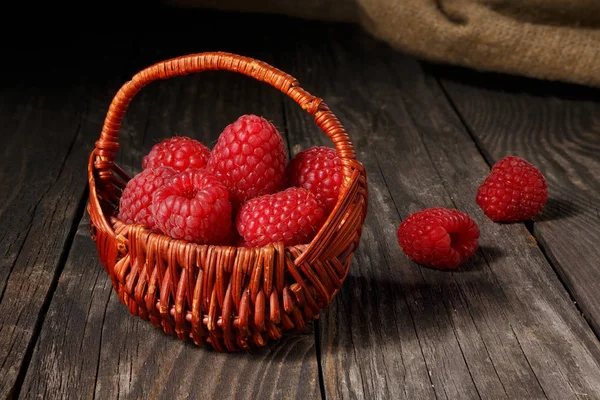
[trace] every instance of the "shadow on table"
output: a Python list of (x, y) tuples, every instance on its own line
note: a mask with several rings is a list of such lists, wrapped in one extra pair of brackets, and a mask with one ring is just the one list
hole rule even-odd
[[(495, 261), (503, 258), (503, 251), (497, 247), (483, 246), (469, 261), (456, 271), (443, 271), (420, 267), (413, 263), (399, 262), (395, 265), (372, 266), (373, 270), (363, 270), (359, 264), (350, 272), (356, 274), (348, 276), (342, 290), (324, 313), (321, 325), (321, 345), (330, 348), (322, 353), (339, 354), (356, 349), (380, 348), (409, 341), (416, 337), (429, 336), (435, 341), (455, 335), (454, 324), (482, 324), (486, 314), (480, 309), (480, 304), (495, 304), (500, 308), (506, 298), (493, 275), (499, 271), (492, 271)], [(398, 268), (390, 274), (383, 273), (384, 268)], [(356, 276), (360, 273), (372, 276)]]
[(534, 222), (542, 222), (558, 220), (571, 217), (578, 215), (581, 211), (576, 204), (569, 200), (562, 199), (556, 198), (549, 198), (547, 203), (544, 209), (540, 215), (534, 219)]

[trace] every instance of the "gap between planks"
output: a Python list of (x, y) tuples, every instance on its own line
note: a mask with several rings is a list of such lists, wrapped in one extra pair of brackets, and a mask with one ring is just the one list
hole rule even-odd
[(56, 290), (60, 276), (64, 268), (80, 222), (83, 216), (87, 202), (88, 190), (86, 189), (79, 203), (62, 251), (60, 254), (56, 268), (47, 293), (39, 312), (33, 331), (31, 338), (26, 348), (21, 366), (17, 375), (12, 391), (8, 397), (18, 398), (30, 363), (33, 355), (33, 351), (41, 330), (53, 296)]

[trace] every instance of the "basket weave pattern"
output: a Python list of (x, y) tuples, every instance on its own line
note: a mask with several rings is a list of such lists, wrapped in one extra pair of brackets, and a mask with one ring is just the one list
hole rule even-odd
[[(353, 254), (358, 245), (367, 209), (367, 186), (365, 170), (358, 161), (345, 129), (323, 101), (305, 91), (293, 77), (263, 62), (229, 53), (216, 52), (189, 55), (161, 62), (140, 71), (117, 92), (108, 110), (100, 137), (91, 153), (88, 166), (90, 230), (102, 264), (110, 276), (115, 291), (131, 313), (184, 340), (191, 339), (198, 345), (210, 344), (217, 351), (232, 351), (265, 345), (269, 339), (279, 339), (286, 330), (302, 330), (306, 322), (317, 318), (339, 290), (347, 275)], [(303, 109), (313, 116), (316, 124), (332, 141), (342, 162), (344, 180), (336, 207), (310, 244), (285, 247), (279, 243), (260, 248), (242, 248), (193, 244), (152, 232), (142, 225), (126, 224), (116, 218), (120, 196), (130, 176), (113, 162), (119, 146), (118, 135), (124, 115), (133, 97), (146, 85), (156, 80), (185, 75), (206, 70), (222, 70), (240, 73), (268, 83), (290, 97)]]

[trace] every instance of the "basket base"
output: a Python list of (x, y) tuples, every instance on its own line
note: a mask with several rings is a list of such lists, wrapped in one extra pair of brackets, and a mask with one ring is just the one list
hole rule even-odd
[[(186, 313), (186, 324), (184, 329), (178, 329), (175, 319), (175, 310), (171, 309), (168, 314), (170, 318), (164, 319), (162, 314), (150, 313), (140, 306), (122, 289), (115, 288), (120, 302), (126, 306), (131, 314), (151, 323), (155, 327), (161, 330), (168, 335), (183, 341), (190, 341), (200, 347), (207, 347), (219, 352), (238, 352), (242, 350), (247, 351), (259, 347), (263, 347), (270, 343), (280, 340), (286, 332), (305, 332), (308, 323), (319, 318), (320, 314), (313, 315), (312, 319), (306, 322), (302, 315), (296, 320), (297, 324), (287, 315), (282, 320), (287, 322), (280, 325), (288, 325), (288, 330), (267, 320), (264, 330), (248, 329), (246, 333), (238, 329), (234, 332), (225, 333), (222, 329), (223, 323), (222, 318), (218, 319), (216, 324), (219, 329), (211, 331), (205, 330), (200, 334), (191, 328), (193, 318), (191, 312)], [(202, 324), (208, 325), (208, 316), (204, 315)]]

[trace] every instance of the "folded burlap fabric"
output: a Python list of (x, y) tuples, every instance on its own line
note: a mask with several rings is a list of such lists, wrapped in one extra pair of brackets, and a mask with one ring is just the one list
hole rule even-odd
[(305, 18), (357, 22), (376, 37), (385, 41), (395, 48), (429, 60), (444, 62), (486, 70), (510, 73), (545, 79), (600, 86), (600, 0), (163, 0), (164, 4), (188, 7), (195, 6), (244, 11), (278, 13)]

